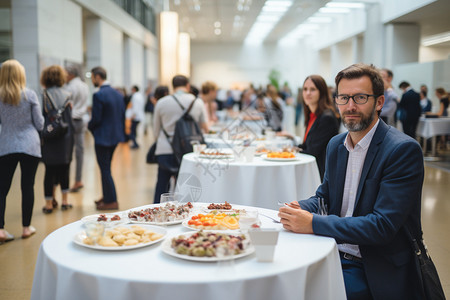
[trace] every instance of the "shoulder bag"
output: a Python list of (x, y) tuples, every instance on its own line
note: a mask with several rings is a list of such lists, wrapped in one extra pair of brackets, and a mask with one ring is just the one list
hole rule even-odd
[(45, 89), (44, 92), (44, 105), (43, 103), (45, 114), (44, 127), (42, 131), (41, 135), (44, 141), (59, 139), (67, 133), (69, 125), (63, 118), (63, 114), (68, 103), (69, 99), (67, 99), (61, 108), (57, 108), (54, 102), (51, 97)]
[(414, 252), (415, 262), (419, 278), (422, 285), (423, 290), (426, 300), (445, 300), (445, 296), (442, 287), (437, 271), (433, 262), (424, 243), (423, 239), (417, 239), (413, 236), (406, 226), (405, 229), (406, 233), (412, 245)]

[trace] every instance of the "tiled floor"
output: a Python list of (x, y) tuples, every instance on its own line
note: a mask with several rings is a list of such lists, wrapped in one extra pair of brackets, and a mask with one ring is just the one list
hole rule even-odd
[[(78, 193), (69, 195), (69, 201), (74, 204), (74, 209), (65, 212), (58, 210), (49, 215), (44, 215), (41, 210), (44, 204), (43, 195), (43, 184), (44, 166), (40, 165), (37, 173), (35, 189), (36, 198), (32, 223), (37, 229), (36, 235), (26, 240), (18, 239), (0, 246), (0, 299), (7, 300), (11, 299), (18, 300), (30, 298), (36, 259), (41, 241), (51, 232), (64, 225), (78, 220), (83, 216), (96, 213), (93, 202), (101, 196), (100, 177), (93, 149), (93, 140), (87, 134), (86, 155), (84, 178), (85, 187)], [(449, 150), (446, 154), (448, 162), (433, 163), (433, 168), (427, 166), (423, 192), (422, 215), (423, 227), (426, 241), (431, 254), (437, 266), (446, 294), (450, 296), (450, 236), (447, 231), (450, 227), (450, 200), (450, 159)], [(113, 174), (115, 181), (121, 210), (152, 203), (157, 170), (155, 165), (145, 165), (145, 159), (146, 151), (151, 143), (152, 137), (141, 137), (141, 148), (133, 151), (126, 145), (121, 145), (117, 148), (113, 163)], [(21, 233), (20, 191), (19, 184), (21, 171), (17, 171), (7, 200), (6, 221), (6, 229), (18, 237)], [(57, 199), (62, 198), (58, 195)]]

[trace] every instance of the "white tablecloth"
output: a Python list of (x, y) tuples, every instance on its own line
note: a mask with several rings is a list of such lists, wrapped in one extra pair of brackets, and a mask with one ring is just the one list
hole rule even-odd
[(219, 137), (205, 137), (205, 141), (208, 145), (208, 148), (232, 148), (236, 146), (247, 144), (254, 146), (258, 148), (264, 148), (277, 150), (277, 149), (286, 147), (290, 147), (294, 146), (294, 141), (290, 139), (283, 137), (276, 137), (272, 140), (249, 140), (251, 139), (245, 140), (225, 140)]
[(278, 210), (278, 202), (282, 203), (305, 199), (315, 194), (316, 189), (321, 183), (318, 169), (314, 156), (299, 154), (300, 160), (280, 162), (268, 161), (256, 156), (252, 163), (231, 161), (220, 159), (200, 159), (195, 153), (184, 155), (181, 165), (176, 190), (184, 195), (189, 195), (189, 201), (211, 202), (222, 203), (226, 201), (238, 204), (268, 208)]
[[(183, 300), (212, 299), (216, 300), (305, 299), (345, 299), (345, 292), (339, 255), (334, 239), (310, 235), (294, 234), (281, 229), (273, 263), (258, 262), (254, 254), (231, 262), (205, 263), (182, 260), (163, 253), (160, 248), (160, 243), (139, 249), (120, 251), (105, 251), (89, 249), (75, 244), (72, 240), (75, 234), (82, 231), (82, 223), (79, 221), (60, 228), (49, 235), (41, 244), (36, 265), (31, 300), (63, 299), (68, 300), (93, 299), (101, 300), (130, 299), (136, 300), (143, 299)], [(180, 225), (167, 226), (170, 235), (179, 234), (188, 230)], [(281, 227), (265, 217), (261, 216), (262, 227)], [(260, 209), (260, 213), (276, 217), (277, 211)]]
[(418, 125), (416, 132), (417, 136), (428, 138), (439, 135), (450, 135), (450, 117), (432, 118), (428, 118), (420, 117)]
[(450, 117), (430, 118), (421, 117), (417, 126), (416, 135), (423, 138), (423, 149), (425, 154), (427, 150), (427, 139), (432, 138), (432, 157), (436, 156), (436, 136), (441, 135), (450, 135)]

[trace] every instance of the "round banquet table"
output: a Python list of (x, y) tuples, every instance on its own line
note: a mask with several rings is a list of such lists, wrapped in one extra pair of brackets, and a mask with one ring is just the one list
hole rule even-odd
[[(119, 251), (106, 251), (91, 249), (75, 244), (72, 238), (83, 229), (81, 221), (74, 222), (59, 229), (48, 235), (41, 244), (36, 265), (31, 299), (60, 299), (68, 300), (91, 299), (105, 300), (120, 299), (162, 299), (167, 300), (212, 299), (216, 300), (305, 299), (345, 299), (345, 290), (338, 251), (334, 239), (312, 235), (295, 234), (284, 230), (280, 224), (273, 223), (269, 218), (260, 215), (263, 228), (277, 228), (281, 230), (276, 248), (273, 262), (258, 262), (254, 253), (245, 257), (226, 262), (199, 262), (180, 259), (161, 252), (161, 243), (136, 249)], [(168, 237), (190, 231), (180, 225), (167, 226)], [(277, 210), (259, 209), (260, 214), (277, 217)]]
[(321, 181), (315, 157), (304, 154), (298, 155), (298, 160), (290, 161), (268, 161), (260, 157), (255, 157), (253, 162), (238, 162), (234, 160), (222, 159), (202, 159), (197, 154), (191, 153), (183, 156), (176, 187), (176, 191), (186, 196), (188, 201), (212, 202), (223, 203), (227, 200), (237, 204), (261, 207), (278, 210), (279, 203), (289, 202), (308, 198), (314, 194)]

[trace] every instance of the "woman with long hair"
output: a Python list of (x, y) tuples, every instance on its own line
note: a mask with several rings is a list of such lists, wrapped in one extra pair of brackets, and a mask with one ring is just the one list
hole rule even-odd
[(66, 210), (72, 208), (72, 205), (68, 203), (70, 163), (72, 159), (72, 154), (74, 143), (74, 133), (71, 108), (70, 93), (62, 88), (66, 79), (66, 75), (64, 70), (61, 66), (53, 65), (43, 69), (41, 76), (41, 84), (44, 88), (43, 95), (44, 117), (48, 118), (51, 107), (53, 106), (57, 109), (63, 109), (63, 121), (69, 125), (66, 133), (60, 137), (49, 140), (44, 140), (42, 147), (42, 155), (45, 166), (44, 189), (45, 200), (46, 204), (42, 209), (45, 215), (50, 213), (59, 205), (55, 198), (55, 188), (60, 185), (62, 196), (61, 210)]
[(32, 214), (34, 203), (34, 187), (35, 177), (41, 153), (39, 132), (43, 129), (44, 123), (39, 102), (35, 92), (26, 88), (26, 77), (24, 67), (15, 59), (4, 61), (0, 69), (0, 121), (1, 125), (0, 138), (0, 245), (15, 238), (4, 229), (5, 220), (6, 197), (11, 186), (12, 180), (16, 167), (20, 163), (21, 173), (22, 213), (22, 221), (23, 229), (22, 238), (28, 238), (37, 231), (31, 224)]
[(332, 103), (327, 85), (324, 79), (319, 75), (310, 75), (305, 79), (302, 92), (304, 101), (303, 106), (306, 130), (304, 135), (303, 144), (299, 145), (303, 153), (315, 156), (321, 179), (323, 179), (325, 168), (326, 147), (330, 139), (338, 133), (339, 129), (339, 123), (336, 117), (334, 107)]

